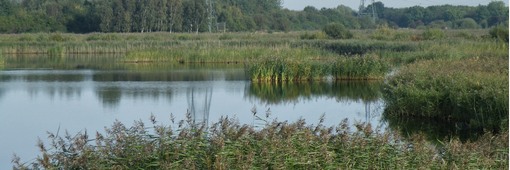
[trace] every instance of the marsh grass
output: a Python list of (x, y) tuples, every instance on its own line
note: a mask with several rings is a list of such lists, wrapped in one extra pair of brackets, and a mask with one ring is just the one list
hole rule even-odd
[(474, 128), (485, 129), (489, 131), (496, 132), (508, 129), (508, 71), (508, 58), (490, 57), (476, 57), (452, 61), (438, 60), (424, 61), (404, 67), (393, 77), (388, 79), (384, 92), (384, 97), (387, 104), (385, 115), (397, 117), (414, 117), (452, 122), (462, 122)]
[(353, 56), (349, 57), (345, 56), (339, 56), (326, 58), (325, 56), (323, 60), (301, 60), (293, 58), (270, 58), (260, 62), (255, 62), (247, 65), (247, 71), (253, 82), (254, 81), (276, 82), (283, 81), (289, 81), (293, 82), (298, 81), (320, 81), (327, 80), (328, 78), (336, 80), (371, 80), (382, 79), (389, 69), (389, 64), (385, 61), (376, 56)]
[(40, 139), (37, 145), (41, 153), (35, 162), (22, 163), (19, 157), (13, 157), (14, 168), (19, 169), (37, 168), (52, 169), (338, 169), (470, 169), (504, 169), (508, 167), (508, 131), (504, 132), (499, 135), (486, 134), (477, 141), (470, 141), (463, 143), (456, 139), (442, 140), (439, 148), (424, 140), (422, 135), (415, 135), (405, 138), (390, 130), (383, 131), (368, 124), (356, 124), (352, 126), (345, 120), (333, 127), (323, 126), (324, 116), (319, 120), (318, 124), (307, 124), (303, 119), (291, 123), (287, 122), (271, 121), (257, 116), (257, 112), (253, 109), (253, 114), (266, 123), (261, 127), (256, 128), (249, 125), (241, 125), (236, 119), (223, 118), (209, 127), (194, 122), (188, 114), (187, 120), (175, 121), (172, 117), (170, 125), (160, 124), (153, 115), (148, 125), (141, 121), (137, 121), (130, 128), (119, 122), (114, 122), (112, 126), (105, 129), (105, 133), (90, 134), (85, 131), (74, 135), (66, 132), (62, 135), (58, 132), (54, 133), (48, 132), (49, 144), (44, 144)]

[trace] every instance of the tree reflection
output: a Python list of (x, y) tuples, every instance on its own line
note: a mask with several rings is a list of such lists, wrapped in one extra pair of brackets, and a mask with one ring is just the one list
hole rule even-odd
[(99, 88), (96, 90), (96, 94), (100, 100), (103, 104), (103, 106), (105, 106), (111, 108), (117, 108), (120, 103), (122, 95), (121, 88), (117, 86), (110, 86), (108, 87), (103, 87)]
[(212, 87), (199, 88), (195, 87), (188, 87), (187, 90), (187, 95), (188, 111), (191, 116), (192, 119), (195, 124), (201, 124), (203, 123), (207, 128), (208, 124), (209, 115), (211, 105), (212, 95)]

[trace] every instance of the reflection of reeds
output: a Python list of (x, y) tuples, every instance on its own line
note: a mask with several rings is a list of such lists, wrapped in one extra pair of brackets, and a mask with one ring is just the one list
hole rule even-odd
[(339, 101), (359, 101), (370, 102), (379, 100), (382, 96), (380, 89), (381, 82), (340, 81), (338, 82), (284, 82), (280, 83), (272, 82), (253, 82), (249, 85), (247, 94), (251, 97), (255, 97), (264, 102), (270, 104), (293, 102), (303, 99), (311, 99), (317, 97), (329, 97), (334, 98)]
[(105, 133), (95, 132), (95, 139), (91, 139), (86, 131), (73, 135), (66, 132), (62, 137), (57, 133), (49, 133), (49, 145), (38, 142), (41, 155), (33, 165), (22, 164), (19, 157), (14, 157), (15, 168), (22, 169), (32, 166), (48, 169), (207, 169), (361, 169), (502, 169), (508, 168), (508, 131), (498, 135), (485, 134), (476, 142), (462, 143), (456, 139), (441, 141), (442, 149), (438, 150), (420, 135), (414, 135), (406, 139), (389, 130), (381, 133), (368, 124), (355, 124), (356, 129), (351, 130), (347, 120), (341, 121), (337, 127), (326, 127), (322, 124), (324, 117), (319, 121), (318, 125), (307, 125), (303, 119), (293, 123), (272, 121), (268, 121), (259, 129), (246, 125), (241, 125), (235, 120), (223, 118), (208, 128), (199, 124), (194, 124), (189, 115), (187, 120), (175, 122), (172, 117), (170, 125), (162, 125), (151, 115), (149, 127), (139, 120), (130, 128), (119, 122), (115, 122)]
[(400, 134), (403, 134), (407, 136), (411, 136), (417, 134), (421, 134), (425, 136), (429, 141), (433, 142), (437, 142), (437, 139), (450, 139), (457, 138), (464, 142), (471, 141), (475, 141), (485, 134), (483, 126), (477, 125), (471, 125), (465, 122), (460, 122), (436, 120), (432, 119), (412, 117), (401, 117), (391, 116), (387, 114), (383, 114), (383, 119), (388, 123), (389, 127), (393, 129), (398, 130)]

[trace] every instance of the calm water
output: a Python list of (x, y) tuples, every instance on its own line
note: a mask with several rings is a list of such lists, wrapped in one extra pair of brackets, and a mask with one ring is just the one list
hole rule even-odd
[(310, 124), (317, 124), (321, 115), (325, 115), (325, 124), (332, 127), (347, 117), (352, 122), (369, 122), (375, 125), (380, 125), (382, 106), (380, 84), (361, 82), (338, 82), (283, 84), (254, 83), (247, 81), (242, 65), (205, 65), (183, 66), (128, 64), (113, 64), (106, 59), (98, 57), (89, 57), (85, 59), (74, 59), (70, 57), (64, 60), (57, 58), (43, 59), (35, 58), (13, 58), (7, 62), (6, 69), (0, 72), (0, 133), (3, 137), (0, 144), (0, 169), (7, 169), (11, 167), (10, 162), (13, 153), (17, 153), (25, 162), (35, 158), (38, 153), (36, 145), (38, 137), (45, 141), (47, 136), (46, 131), (56, 132), (60, 127), (62, 135), (65, 128), (72, 134), (86, 130), (90, 133), (103, 130), (105, 126), (110, 126), (116, 119), (130, 126), (136, 120), (148, 121), (151, 114), (155, 115), (159, 123), (169, 123), (170, 113), (178, 120), (184, 119), (188, 110), (196, 121), (216, 122), (222, 116), (235, 117), (242, 123), (256, 125), (263, 123), (255, 119), (251, 111), (254, 107), (262, 118), (268, 110), (271, 114), (269, 119), (294, 121), (303, 118)]

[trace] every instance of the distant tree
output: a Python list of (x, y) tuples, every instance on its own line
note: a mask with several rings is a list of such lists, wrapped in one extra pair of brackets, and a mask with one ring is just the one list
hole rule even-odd
[(177, 31), (181, 31), (182, 25), (182, 17), (183, 19), (182, 10), (182, 0), (168, 0), (167, 4), (166, 2), (167, 8), (166, 15), (168, 26), (168, 30), (171, 32)]
[(330, 37), (336, 39), (349, 39), (353, 37), (353, 34), (341, 24), (337, 23), (330, 23), (323, 28), (323, 31)]
[(493, 26), (498, 25), (506, 21), (507, 23), (509, 18), (508, 15), (508, 7), (505, 7), (505, 5), (503, 1), (492, 1), (492, 2), (488, 4), (487, 9), (489, 11), (490, 15), (491, 16), (487, 19), (488, 23), (489, 26)]
[(456, 28), (461, 29), (474, 29), (479, 28), (479, 26), (474, 19), (470, 18), (466, 18), (462, 19), (455, 21)]
[(98, 1), (96, 4), (96, 8), (99, 13), (100, 19), (99, 17), (100, 25), (99, 23), (100, 31), (103, 32), (109, 32), (113, 31), (113, 24), (114, 15), (113, 10), (110, 3), (107, 1)]

